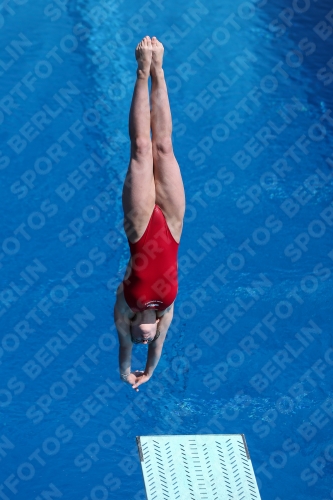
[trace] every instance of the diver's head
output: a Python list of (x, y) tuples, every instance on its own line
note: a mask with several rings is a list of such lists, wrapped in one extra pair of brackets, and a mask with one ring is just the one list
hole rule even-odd
[(151, 309), (146, 309), (145, 311), (139, 312), (131, 319), (130, 330), (132, 341), (134, 343), (140, 343), (147, 344), (151, 343), (154, 339), (158, 337), (159, 333), (157, 328), (160, 320), (156, 315), (156, 311)]

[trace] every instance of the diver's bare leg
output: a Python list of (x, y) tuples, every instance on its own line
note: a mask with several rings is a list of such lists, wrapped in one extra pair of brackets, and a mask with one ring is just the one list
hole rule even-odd
[(150, 137), (150, 111), (148, 81), (150, 74), (150, 70), (152, 55), (152, 47), (150, 38), (146, 35), (136, 48), (136, 56), (138, 63), (137, 78), (133, 94), (129, 118), (129, 132), (131, 144), (131, 154), (130, 161), (124, 184), (122, 196), (122, 201), (124, 213), (124, 229), (130, 241), (135, 242), (141, 237), (146, 228), (155, 204), (155, 185), (153, 171), (153, 164), (152, 145)]
[(164, 50), (163, 46), (154, 36), (152, 39), (152, 60), (150, 73), (152, 78), (151, 101), (151, 117), (152, 143), (156, 197), (156, 204), (160, 206), (165, 216), (171, 231), (176, 240), (179, 241), (181, 234), (185, 209), (185, 195), (183, 183), (179, 165), (174, 155), (171, 136), (172, 132), (172, 120), (167, 88), (162, 67), (163, 54)]

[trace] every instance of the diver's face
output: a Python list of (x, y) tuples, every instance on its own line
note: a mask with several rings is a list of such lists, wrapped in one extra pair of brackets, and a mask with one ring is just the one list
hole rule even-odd
[(153, 310), (147, 310), (136, 314), (134, 318), (131, 321), (131, 328), (130, 326), (132, 340), (134, 344), (135, 343), (149, 344), (153, 341), (156, 335), (157, 331), (157, 326), (160, 320), (159, 318), (156, 318), (156, 312)]

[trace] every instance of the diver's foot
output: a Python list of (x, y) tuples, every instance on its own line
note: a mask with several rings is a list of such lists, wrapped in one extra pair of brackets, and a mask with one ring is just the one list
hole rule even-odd
[(138, 63), (138, 76), (148, 78), (150, 74), (150, 70), (152, 58), (152, 45), (151, 40), (149, 36), (145, 36), (137, 46), (135, 51), (135, 55)]
[(152, 37), (151, 41), (152, 49), (152, 58), (150, 72), (153, 77), (158, 75), (159, 74), (163, 73), (162, 66), (163, 61), (164, 47), (162, 43), (158, 41), (156, 37)]

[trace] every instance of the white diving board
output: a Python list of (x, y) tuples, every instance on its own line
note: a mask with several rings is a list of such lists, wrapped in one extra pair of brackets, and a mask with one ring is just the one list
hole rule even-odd
[(260, 500), (260, 496), (244, 434), (208, 434), (206, 435), (172, 435), (140, 436), (136, 437), (147, 496), (147, 500)]

